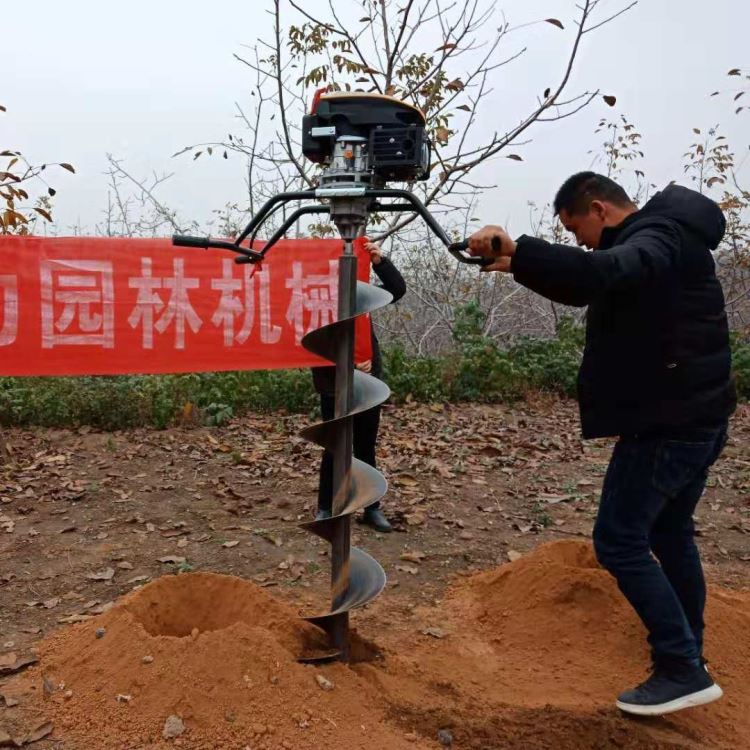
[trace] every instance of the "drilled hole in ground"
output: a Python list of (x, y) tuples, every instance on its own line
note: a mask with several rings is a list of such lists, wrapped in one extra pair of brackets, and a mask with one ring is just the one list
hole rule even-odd
[(193, 573), (175, 576), (166, 576), (143, 588), (127, 602), (126, 607), (133, 617), (151, 636), (189, 637), (197, 628), (198, 634), (226, 629), (238, 623), (271, 631), (277, 639), (291, 646), (297, 644), (302, 647), (305, 641), (306, 626), (284, 605), (253, 584), (240, 578), (207, 573)]

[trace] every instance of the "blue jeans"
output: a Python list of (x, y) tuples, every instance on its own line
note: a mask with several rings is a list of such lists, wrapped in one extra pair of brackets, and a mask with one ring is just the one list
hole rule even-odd
[(693, 513), (704, 489), (709, 468), (719, 456), (726, 442), (727, 428), (727, 424), (714, 428), (686, 428), (657, 434), (621, 437), (615, 446), (605, 479), (593, 537), (596, 554), (600, 564), (614, 576), (620, 589), (640, 617), (649, 633), (648, 639), (655, 662), (696, 665), (702, 655), (706, 589), (699, 552), (694, 539)]

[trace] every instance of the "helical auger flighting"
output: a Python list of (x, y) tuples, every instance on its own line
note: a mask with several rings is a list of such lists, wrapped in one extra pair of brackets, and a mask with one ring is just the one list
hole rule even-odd
[[(350, 547), (350, 524), (353, 515), (381, 498), (387, 490), (387, 482), (379, 470), (352, 456), (351, 446), (354, 416), (376, 407), (388, 399), (391, 390), (378, 378), (353, 368), (354, 319), (388, 305), (392, 299), (391, 294), (380, 288), (357, 280), (353, 314), (310, 332), (302, 339), (302, 345), (308, 350), (334, 363), (340, 363), (337, 369), (337, 404), (334, 418), (308, 427), (301, 431), (301, 436), (329, 451), (334, 457), (334, 478), (332, 514), (330, 518), (305, 523), (300, 526), (331, 543), (331, 606), (329, 612), (304, 618), (327, 632), (333, 651), (321, 659), (338, 658), (348, 661), (348, 612), (366, 604), (378, 596), (385, 586), (386, 578), (383, 568), (373, 557), (357, 547)], [(341, 375), (350, 378), (350, 388), (339, 380)], [(356, 256), (349, 257), (356, 265)], [(340, 262), (350, 260), (345, 255)]]

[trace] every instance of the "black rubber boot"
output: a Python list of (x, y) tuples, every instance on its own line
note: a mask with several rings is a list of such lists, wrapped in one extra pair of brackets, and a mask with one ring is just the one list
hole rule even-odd
[(382, 533), (389, 533), (392, 531), (392, 527), (380, 508), (366, 508), (361, 523), (368, 526)]

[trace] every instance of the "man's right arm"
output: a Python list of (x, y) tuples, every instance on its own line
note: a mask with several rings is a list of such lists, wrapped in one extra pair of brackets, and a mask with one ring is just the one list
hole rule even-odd
[(511, 260), (510, 270), (517, 282), (546, 298), (561, 304), (582, 307), (590, 303), (592, 283), (589, 279), (592, 270), (589, 263), (589, 253), (579, 247), (553, 244), (534, 237), (523, 235), (517, 239), (515, 253)]

